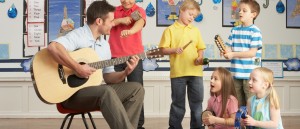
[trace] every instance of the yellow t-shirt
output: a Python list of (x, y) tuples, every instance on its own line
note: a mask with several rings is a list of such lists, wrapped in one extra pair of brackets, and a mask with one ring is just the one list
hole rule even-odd
[(203, 76), (202, 65), (197, 65), (197, 67), (194, 63), (195, 60), (198, 56), (198, 50), (204, 50), (206, 47), (202, 39), (201, 33), (200, 32), (198, 28), (192, 25), (185, 26), (176, 21), (175, 22), (175, 23), (165, 29), (160, 42), (159, 47), (168, 48), (175, 48), (182, 47), (186, 44), (192, 40), (192, 43), (184, 49), (183, 53), (179, 54), (171, 54), (170, 57), (170, 77), (172, 78), (186, 76)]

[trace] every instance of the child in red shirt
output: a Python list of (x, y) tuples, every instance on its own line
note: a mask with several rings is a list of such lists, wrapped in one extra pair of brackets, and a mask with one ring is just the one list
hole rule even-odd
[[(109, 41), (112, 57), (112, 58), (116, 58), (120, 57), (133, 55), (138, 54), (144, 52), (144, 48), (142, 44), (142, 29), (145, 25), (146, 21), (146, 14), (144, 9), (135, 4), (135, 0), (120, 0), (121, 5), (117, 7), (114, 13), (114, 22), (115, 26), (111, 28), (110, 34)], [(139, 60), (139, 62), (135, 69), (127, 77), (128, 82), (138, 82), (143, 85), (143, 69), (142, 60)], [(140, 116), (138, 125), (138, 129), (143, 129), (144, 119), (144, 109), (142, 108)], [(127, 66), (126, 62), (122, 64), (114, 65), (115, 71), (123, 71)]]

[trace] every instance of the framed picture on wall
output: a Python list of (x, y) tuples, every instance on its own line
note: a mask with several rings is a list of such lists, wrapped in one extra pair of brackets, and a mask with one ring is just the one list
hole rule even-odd
[(286, 0), (286, 28), (300, 28), (300, 0)]
[(157, 17), (156, 22), (156, 26), (160, 27), (161, 26), (168, 26), (174, 23), (174, 21), (178, 19), (179, 13), (179, 7), (182, 3), (183, 0), (156, 0), (156, 11)]
[(271, 71), (272, 69), (273, 75), (276, 79), (277, 78), (282, 78), (284, 77), (283, 70), (283, 65), (282, 61), (271, 61), (266, 60), (262, 61), (262, 67), (265, 67), (270, 69)]
[(48, 37), (49, 41), (51, 41), (57, 38), (66, 34), (76, 28), (80, 27), (81, 23), (80, 14), (81, 16), (81, 0), (71, 0), (73, 1), (67, 0), (58, 0), (60, 1), (49, 0), (48, 7), (49, 5), (49, 19), (48, 24), (49, 30)]
[(239, 0), (222, 0), (222, 27), (233, 27), (235, 24), (239, 19), (239, 14), (238, 3), (241, 1)]

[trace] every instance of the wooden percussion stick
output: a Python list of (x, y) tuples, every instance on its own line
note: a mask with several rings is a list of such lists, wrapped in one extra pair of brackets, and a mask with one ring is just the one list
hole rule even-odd
[(191, 39), (190, 42), (189, 42), (185, 45), (183, 46), (183, 50), (189, 45), (193, 42), (192, 41)]

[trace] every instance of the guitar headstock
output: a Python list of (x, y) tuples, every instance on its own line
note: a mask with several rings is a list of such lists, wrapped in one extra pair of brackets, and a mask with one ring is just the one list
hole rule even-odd
[(226, 48), (222, 39), (220, 36), (221, 35), (216, 35), (215, 38), (215, 42), (217, 46), (220, 51), (220, 52), (225, 54), (226, 52)]
[(160, 48), (153, 48), (155, 49), (148, 50), (146, 53), (146, 58), (150, 59), (153, 58), (160, 58), (164, 57), (163, 53), (162, 53)]

